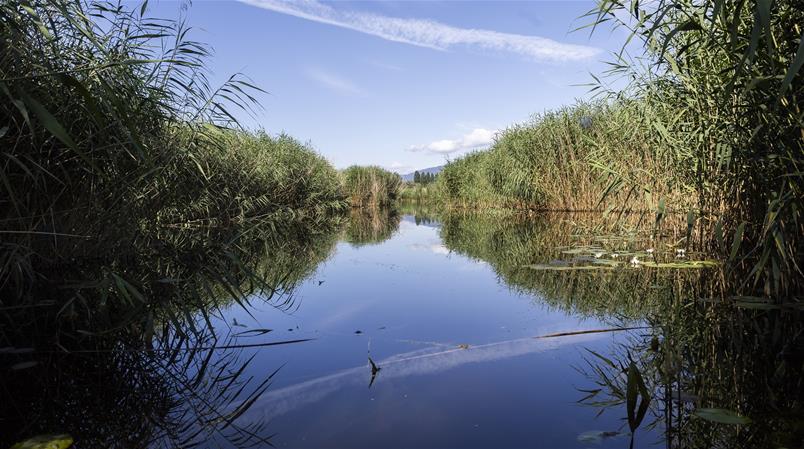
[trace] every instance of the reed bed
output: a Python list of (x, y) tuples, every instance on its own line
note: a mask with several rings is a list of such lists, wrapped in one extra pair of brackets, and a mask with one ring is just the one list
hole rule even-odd
[[(449, 163), (437, 180), (437, 190), (449, 203), (465, 206), (475, 205), (559, 211), (647, 210), (656, 208), (660, 199), (672, 198), (682, 206), (691, 187), (689, 181), (672, 171), (675, 160), (658, 141), (656, 132), (644, 124), (655, 111), (650, 111), (645, 103), (636, 101), (602, 102), (582, 103), (534, 116), (529, 122), (513, 126), (501, 132), (489, 150), (472, 153)], [(620, 189), (625, 182), (621, 180), (611, 187), (612, 173), (640, 185), (640, 189)], [(652, 200), (644, 202), (646, 195)]]
[(465, 207), (616, 211), (615, 220), (625, 212), (643, 211), (656, 217), (645, 225), (659, 227), (674, 211), (687, 216), (688, 238), (693, 228), (698, 238), (687, 243), (713, 252), (730, 265), (737, 295), (759, 295), (780, 302), (801, 300), (803, 273), (799, 263), (804, 257), (803, 185), (804, 117), (799, 106), (804, 92), (801, 70), (804, 63), (804, 11), (793, 1), (747, 3), (737, 0), (711, 0), (696, 2), (666, 0), (645, 4), (605, 0), (589, 13), (591, 29), (611, 22), (631, 33), (629, 41), (641, 43), (645, 53), (634, 58), (621, 51), (604, 75), (629, 80), (625, 89), (610, 91), (598, 77), (590, 89), (600, 94), (597, 100), (538, 115), (529, 122), (501, 131), (490, 150), (472, 153), (449, 163), (439, 176), (432, 197), (450, 206)]
[[(235, 111), (253, 113), (259, 89), (238, 73), (219, 86), (209, 84), (204, 67), (211, 53), (204, 44), (189, 39), (190, 34), (183, 22), (149, 17), (146, 3), (133, 10), (121, 4), (51, 0), (46, 1), (0, 2), (0, 91), (5, 101), (0, 102), (0, 165), (0, 289), (5, 307), (32, 307), (43, 299), (36, 294), (42, 286), (59, 282), (59, 267), (80, 266), (113, 253), (125, 257), (155, 249), (148, 247), (156, 242), (165, 254), (175, 254), (173, 245), (165, 241), (164, 228), (235, 226), (234, 237), (246, 222), (295, 219), (313, 221), (348, 207), (337, 171), (313, 150), (290, 137), (243, 130), (235, 119)], [(112, 285), (138, 285), (122, 265), (95, 274), (106, 280), (75, 278), (103, 290), (113, 278)], [(226, 260), (239, 258), (236, 240), (219, 242)], [(125, 305), (129, 289), (124, 288), (107, 299)], [(69, 293), (57, 302), (56, 309), (70, 301)], [(144, 301), (158, 301), (155, 294)]]
[[(804, 257), (804, 223), (802, 219), (804, 175), (804, 118), (800, 106), (804, 91), (804, 10), (796, 0), (744, 2), (739, 0), (709, 0), (697, 2), (663, 0), (649, 4), (603, 0), (589, 14), (591, 28), (610, 22), (630, 33), (630, 40), (641, 44), (645, 52), (631, 59), (625, 51), (611, 65), (610, 76), (631, 80), (623, 91), (609, 93), (601, 83), (593, 88), (612, 97), (635, 98), (662, 110), (647, 123), (660, 133), (663, 144), (674, 157), (673, 170), (692, 182), (695, 205), (688, 210), (692, 221), (710, 236), (704, 243), (728, 259), (738, 292), (770, 298), (775, 302), (800, 301), (804, 277), (799, 263)], [(624, 182), (625, 187), (639, 189), (644, 185), (638, 182)], [(613, 169), (613, 180), (626, 179)]]
[(398, 197), (402, 184), (401, 176), (377, 166), (351, 166), (341, 172), (344, 189), (352, 207), (385, 207), (391, 205)]

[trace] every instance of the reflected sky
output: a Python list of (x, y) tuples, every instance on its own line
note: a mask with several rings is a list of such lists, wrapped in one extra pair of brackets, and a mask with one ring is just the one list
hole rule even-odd
[[(534, 340), (533, 336), (610, 327), (596, 320), (571, 316), (542, 305), (538, 297), (510, 291), (485, 262), (470, 259), (451, 251), (442, 243), (437, 225), (417, 225), (411, 216), (404, 216), (394, 236), (384, 242), (358, 247), (342, 242), (328, 260), (294, 292), (295, 308), (287, 313), (265, 306), (249, 315), (237, 307), (228, 311), (225, 318), (251, 327), (271, 327), (274, 339), (312, 338), (309, 342), (246, 352), (256, 357), (249, 369), (256, 376), (283, 366), (271, 388), (249, 411), (246, 420), (269, 419), (271, 430), (278, 434), (271, 441), (278, 447), (539, 447), (551, 448), (628, 447), (628, 439), (621, 436), (594, 442), (579, 437), (593, 430), (622, 431), (624, 424), (618, 415), (596, 417), (597, 410), (578, 406), (578, 387), (588, 387), (588, 381), (574, 369), (582, 364), (586, 348), (603, 351), (619, 337), (616, 332)], [(371, 388), (368, 355), (382, 367)], [(637, 447), (649, 447), (657, 436), (638, 433)]]

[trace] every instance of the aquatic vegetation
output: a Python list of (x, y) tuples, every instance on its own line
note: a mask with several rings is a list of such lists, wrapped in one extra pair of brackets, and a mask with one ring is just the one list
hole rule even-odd
[(608, 213), (614, 223), (626, 212), (644, 212), (646, 218), (639, 227), (660, 232), (672, 227), (667, 218), (686, 213), (688, 223), (677, 227), (687, 239), (676, 255), (682, 260), (690, 248), (711, 252), (729, 265), (735, 288), (747, 295), (763, 295), (778, 303), (793, 301), (800, 296), (802, 273), (797, 261), (804, 257), (802, 213), (802, 118), (799, 105), (804, 89), (802, 33), (804, 17), (795, 0), (746, 4), (740, 0), (689, 2), (666, 0), (653, 3), (601, 1), (588, 15), (590, 28), (613, 24), (629, 33), (628, 44), (641, 46), (645, 53), (631, 58), (626, 50), (616, 55), (606, 75), (627, 81), (625, 89), (610, 91), (598, 76), (590, 87), (600, 98), (535, 116), (531, 121), (500, 132), (490, 150), (472, 153), (448, 163), (427, 195), (449, 207), (567, 210), (594, 210)]
[(432, 183), (426, 184), (426, 185), (418, 183), (403, 183), (400, 189), (398, 197), (401, 202), (415, 203), (426, 202), (433, 202), (438, 200), (438, 187)]
[[(671, 173), (686, 180), (696, 201), (691, 207), (667, 197), (666, 204), (689, 212), (690, 226), (702, 227), (702, 242), (729, 260), (737, 288), (748, 294), (763, 295), (778, 303), (795, 300), (802, 290), (802, 273), (798, 262), (804, 257), (803, 225), (801, 217), (804, 177), (801, 167), (804, 150), (800, 104), (804, 89), (804, 11), (796, 0), (745, 2), (738, 0), (711, 0), (696, 2), (664, 0), (648, 4), (604, 0), (588, 13), (590, 28), (610, 24), (629, 33), (629, 41), (642, 47), (643, 53), (631, 58), (624, 50), (612, 62), (610, 76), (629, 81), (626, 88), (613, 93), (597, 82), (592, 88), (612, 98), (630, 98), (656, 109), (643, 124), (656, 131), (654, 141), (672, 158)], [(611, 163), (611, 155), (603, 154), (594, 161), (608, 174), (610, 183), (606, 192), (628, 190), (651, 192), (651, 185), (631, 178)]]
[[(610, 103), (602, 102), (582, 103), (534, 116), (529, 122), (512, 126), (499, 133), (490, 150), (476, 152), (451, 161), (439, 175), (432, 195), (451, 205), (537, 209), (557, 211), (654, 210), (657, 204), (644, 204), (642, 192), (619, 191), (609, 185), (608, 174), (602, 173), (594, 161), (605, 155), (611, 169), (646, 187), (656, 202), (659, 198), (674, 199), (679, 208), (684, 205), (690, 183), (673, 172), (674, 158), (651, 137), (653, 130), (640, 125), (651, 112), (643, 102), (622, 100)], [(584, 118), (590, 122), (590, 126), (583, 127)]]
[[(643, 240), (628, 235), (617, 238), (612, 234), (601, 238), (597, 232), (599, 224), (608, 225), (609, 219), (601, 215), (546, 214), (531, 216), (509, 212), (499, 212), (495, 214), (451, 211), (442, 213), (441, 235), (445, 245), (452, 251), (487, 262), (505, 284), (559, 309), (578, 314), (610, 319), (641, 320), (667, 300), (671, 292), (664, 287), (674, 284), (684, 285), (694, 282), (719, 264), (706, 260), (694, 260), (681, 263), (672, 258), (672, 251), (667, 252), (658, 259), (646, 260), (636, 269), (629, 264), (630, 255), (647, 254), (629, 248), (643, 246)], [(594, 258), (595, 253), (609, 253), (614, 246), (622, 258)]]
[[(165, 229), (153, 240), (139, 242), (127, 251), (79, 261), (48, 274), (49, 283), (38, 283), (22, 298), (24, 307), (7, 307), (0, 316), (0, 361), (5, 368), (32, 361), (36, 364), (3, 371), (1, 384), (16, 391), (0, 407), (4, 421), (20, 420), (17, 433), (3, 432), (3, 443), (54, 428), (84, 430), (72, 435), (81, 447), (113, 447), (122, 434), (132, 438), (131, 447), (175, 446), (202, 440), (264, 442), (270, 434), (261, 427), (239, 426), (236, 411), (241, 412), (268, 387), (270, 379), (238, 378), (249, 361), (238, 354), (245, 350), (304, 341), (271, 339), (270, 330), (250, 329), (241, 331), (212, 326), (220, 310), (234, 307), (249, 311), (255, 302), (283, 309), (292, 309), (294, 287), (311, 274), (333, 251), (343, 224), (337, 220), (293, 223), (287, 216), (282, 221), (251, 224), (234, 228)], [(132, 410), (109, 416), (107, 402), (110, 398)], [(48, 302), (37, 299), (57, 297), (62, 301)]]
[[(0, 404), (4, 427), (0, 442), (5, 448), (27, 436), (56, 428), (70, 430), (69, 438), (50, 439), (50, 444), (70, 441), (75, 446), (20, 446), (25, 448), (38, 447), (64, 447), (87, 448), (97, 447), (170, 448), (207, 444), (247, 447), (257, 444), (270, 444), (270, 434), (263, 423), (241, 423), (238, 419), (266, 390), (276, 372), (266, 374), (264, 378), (243, 375), (251, 361), (236, 345), (254, 341), (245, 337), (214, 335), (208, 332), (188, 339), (177, 333), (169, 333), (145, 347), (130, 346), (127, 342), (95, 339), (92, 346), (85, 341), (84, 349), (67, 352), (35, 352), (24, 355), (41, 361), (40, 365), (30, 370), (3, 372), (4, 401)], [(114, 413), (109, 412), (110, 404), (114, 404)]]
[(401, 176), (377, 166), (352, 166), (342, 171), (343, 186), (352, 207), (386, 207), (392, 204), (398, 197), (402, 184)]
[[(400, 228), (399, 199), (426, 206), (413, 211), (416, 224), (441, 224), (442, 245), (424, 247), (485, 262), (503, 285), (549, 308), (605, 321), (607, 326), (484, 343), (462, 338), (369, 362), (369, 389), (408, 372), (426, 373), (540, 351), (563, 338), (632, 330), (631, 340), (607, 353), (590, 351), (587, 373), (594, 385), (580, 402), (621, 414), (632, 436), (641, 429), (662, 429), (671, 447), (798, 447), (802, 441), (802, 304), (804, 123), (799, 105), (804, 94), (804, 11), (792, 0), (745, 2), (738, 0), (631, 2), (604, 0), (590, 14), (593, 26), (614, 20), (646, 49), (639, 59), (617, 54), (611, 73), (631, 80), (625, 91), (542, 114), (499, 133), (492, 147), (451, 161), (434, 181), (427, 175), (409, 187), (395, 174), (376, 166), (335, 169), (309, 146), (287, 136), (243, 129), (235, 117), (253, 112), (260, 89), (239, 73), (217, 87), (207, 80), (208, 47), (191, 39), (185, 23), (149, 17), (148, 8), (80, 0), (27, 0), (0, 4), (0, 204), (0, 422), (0, 446), (113, 447), (270, 446), (267, 420), (241, 420), (264, 397), (278, 370), (250, 367), (258, 348), (301, 343), (310, 338), (276, 339), (268, 328), (247, 328), (223, 310), (251, 312), (255, 303), (285, 311), (297, 308), (293, 292), (332, 252), (340, 238), (355, 247), (385, 242)], [(335, 385), (354, 371), (348, 370), (287, 387), (275, 397)], [(623, 435), (610, 429), (580, 435), (584, 443)], [(354, 340), (367, 339), (375, 328), (360, 324), (345, 332)], [(595, 211), (596, 215), (540, 214), (544, 211)], [(28, 437), (64, 431), (67, 435)], [(365, 379), (364, 364), (354, 370)]]
[[(217, 88), (208, 84), (204, 68), (210, 49), (190, 39), (183, 22), (158, 20), (147, 16), (147, 8), (108, 7), (103, 4), (60, 0), (32, 3), (4, 2), (0, 6), (0, 87), (7, 101), (0, 105), (0, 142), (6, 149), (0, 178), (0, 235), (0, 289), (5, 307), (41, 309), (44, 300), (63, 317), (75, 312), (99, 320), (107, 314), (85, 298), (95, 288), (112, 315), (125, 316), (159, 301), (121, 269), (105, 262), (108, 254), (123, 258), (156, 253), (169, 258), (183, 254), (185, 242), (167, 242), (167, 228), (229, 226), (258, 217), (266, 222), (292, 218), (313, 220), (346, 205), (335, 169), (319, 156), (288, 136), (273, 137), (240, 131), (229, 108), (252, 109), (257, 88), (239, 74)], [(75, 272), (73, 294), (40, 296), (63, 281), (62, 272)], [(238, 264), (237, 259), (218, 259), (222, 274), (227, 263)], [(217, 243), (219, 248), (237, 245), (229, 240)], [(233, 237), (252, 226), (230, 231)]]
[[(711, 283), (674, 288), (671, 301), (648, 317), (650, 330), (633, 333), (626, 343), (614, 346), (608, 354), (591, 352), (584, 371), (595, 386), (581, 386), (582, 403), (606, 412), (631, 416), (632, 402), (627, 402), (632, 370), (643, 379), (645, 397), (651, 398), (644, 422), (639, 426), (644, 429), (660, 429), (670, 447), (743, 447), (747, 448), (794, 447), (801, 444), (801, 359), (802, 349), (800, 312), (757, 311), (737, 309), (730, 303), (714, 304), (686, 299), (710, 295)], [(628, 377), (622, 375), (627, 369)]]

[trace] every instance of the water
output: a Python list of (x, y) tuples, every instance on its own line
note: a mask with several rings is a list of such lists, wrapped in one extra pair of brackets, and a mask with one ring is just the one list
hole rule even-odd
[[(539, 339), (533, 337), (557, 333), (610, 328), (611, 324), (548, 307), (538, 295), (518, 293), (500, 279), (488, 263), (462, 255), (445, 246), (438, 224), (417, 225), (412, 215), (403, 216), (398, 230), (387, 241), (363, 247), (341, 241), (328, 260), (292, 294), (296, 303), (288, 314), (267, 307), (249, 318), (243, 310), (233, 309), (226, 314), (229, 321), (276, 329), (274, 339), (312, 338), (310, 342), (257, 351), (254, 373), (270, 371), (284, 364), (273, 385), (251, 409), (245, 419), (269, 419), (277, 435), (271, 440), (278, 447), (520, 447), (537, 444), (542, 447), (581, 448), (590, 446), (582, 434), (594, 430), (617, 432), (623, 427), (620, 418), (612, 414), (596, 418), (597, 410), (576, 403), (583, 395), (577, 388), (590, 383), (573, 368), (584, 364), (585, 348), (605, 352), (617, 337), (614, 332)], [(370, 388), (371, 370), (367, 360), (369, 352), (380, 368)]]
[[(692, 263), (707, 256), (690, 250), (681, 261), (666, 238), (605, 228), (610, 218), (592, 214), (527, 216), (510, 213), (461, 213), (413, 208), (307, 222), (290, 220), (229, 229), (167, 231), (155, 242), (139, 242), (126, 254), (108, 253), (65, 267), (33, 293), (42, 300), (36, 308), (3, 309), (0, 339), (0, 448), (35, 435), (68, 433), (78, 448), (237, 447), (345, 448), (382, 447), (623, 448), (802, 447), (804, 347), (800, 311), (790, 309), (742, 309), (720, 299), (730, 291), (722, 271)], [(62, 326), (51, 333), (54, 316)], [(138, 295), (153, 299), (140, 305)]]

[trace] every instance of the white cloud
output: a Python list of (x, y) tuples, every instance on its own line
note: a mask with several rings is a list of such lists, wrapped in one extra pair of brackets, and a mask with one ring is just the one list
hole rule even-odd
[(364, 95), (364, 91), (351, 82), (336, 75), (320, 69), (308, 69), (306, 72), (307, 77), (327, 88), (343, 94), (358, 95)]
[(391, 41), (440, 50), (445, 50), (457, 46), (466, 46), (494, 52), (507, 52), (521, 55), (538, 60), (560, 62), (586, 60), (599, 53), (600, 49), (588, 46), (563, 43), (539, 36), (504, 33), (490, 30), (459, 28), (430, 20), (398, 18), (356, 11), (341, 11), (314, 0), (287, 1), (283, 0), (239, 0), (242, 2), (256, 7), (313, 21), (349, 29), (382, 38)]
[(415, 145), (408, 148), (408, 150), (413, 152), (424, 151), (441, 154), (449, 154), (461, 151), (477, 149), (491, 145), (495, 137), (496, 131), (482, 128), (477, 128), (457, 139), (453, 140), (446, 139), (439, 140), (423, 145)]
[(389, 165), (385, 167), (385, 168), (391, 171), (402, 174), (402, 173), (406, 173), (412, 170), (412, 166), (402, 163), (398, 161), (394, 161)]

